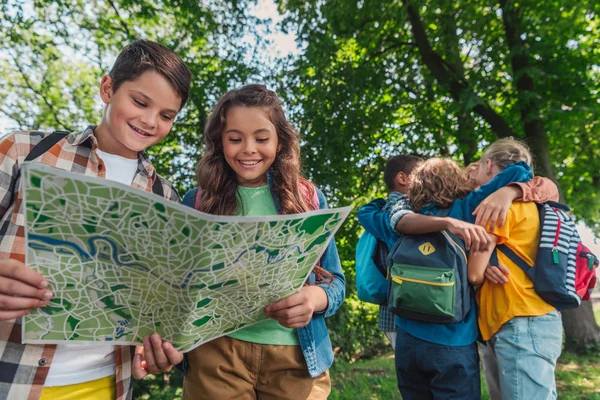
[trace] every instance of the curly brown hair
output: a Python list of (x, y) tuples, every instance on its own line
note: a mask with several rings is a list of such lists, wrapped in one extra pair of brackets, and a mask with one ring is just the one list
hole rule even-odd
[(413, 170), (408, 191), (408, 195), (415, 210), (420, 211), (427, 203), (432, 203), (440, 208), (448, 208), (457, 198), (463, 198), (475, 188), (475, 183), (469, 179), (457, 163), (450, 159), (446, 158), (433, 158), (428, 160)]
[[(206, 123), (204, 135), (205, 147), (205, 154), (200, 160), (196, 173), (198, 186), (202, 189), (198, 211), (219, 215), (234, 215), (238, 209), (237, 193), (238, 179), (236, 174), (226, 161), (223, 150), (222, 137), (226, 124), (226, 116), (229, 110), (235, 107), (255, 107), (263, 110), (276, 129), (279, 149), (270, 170), (272, 174), (272, 184), (271, 189), (280, 201), (281, 214), (293, 214), (316, 210), (311, 200), (315, 194), (315, 187), (301, 175), (300, 149), (298, 135), (286, 118), (279, 99), (276, 94), (264, 85), (258, 84), (251, 84), (229, 91), (218, 101)], [(332, 274), (317, 266), (314, 271), (319, 279), (332, 279)]]

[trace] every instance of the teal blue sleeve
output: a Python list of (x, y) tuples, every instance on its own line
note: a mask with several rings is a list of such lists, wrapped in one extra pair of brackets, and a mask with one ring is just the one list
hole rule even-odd
[(480, 187), (472, 192), (464, 198), (456, 200), (453, 204), (449, 216), (469, 222), (474, 223), (476, 218), (472, 214), (477, 207), (485, 198), (499, 189), (513, 182), (527, 182), (532, 179), (533, 175), (531, 168), (527, 163), (521, 161), (514, 164), (510, 165), (497, 175), (488, 183)]

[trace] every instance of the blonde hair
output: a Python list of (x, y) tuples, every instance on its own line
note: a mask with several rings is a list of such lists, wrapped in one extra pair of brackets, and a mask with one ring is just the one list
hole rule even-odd
[(508, 166), (517, 162), (523, 161), (530, 165), (533, 169), (533, 163), (532, 156), (528, 147), (526, 144), (518, 140), (511, 138), (503, 138), (492, 143), (485, 151), (481, 159), (481, 163), (490, 160), (499, 168), (503, 170)]
[[(476, 177), (478, 173), (481, 163), (480, 159), (477, 161), (473, 162), (468, 165), (465, 167), (463, 172), (467, 178), (468, 179), (473, 181), (476, 182)], [(474, 174), (474, 176), (470, 175)]]
[(413, 170), (408, 191), (408, 195), (411, 201), (413, 208), (418, 211), (429, 203), (434, 203), (437, 207), (444, 208), (449, 207), (457, 198), (463, 198), (474, 189), (476, 184), (470, 180), (457, 163), (450, 159), (446, 158), (433, 158), (428, 160)]

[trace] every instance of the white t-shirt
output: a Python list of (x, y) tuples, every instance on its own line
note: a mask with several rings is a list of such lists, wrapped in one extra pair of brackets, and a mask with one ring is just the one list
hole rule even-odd
[[(84, 345), (86, 344), (61, 344), (57, 345), (56, 351), (45, 382), (45, 386), (63, 386), (81, 383), (103, 378), (115, 374), (115, 364), (114, 345), (104, 344)], [(104, 162), (106, 178), (111, 180), (130, 185), (132, 182), (138, 167), (138, 159), (130, 159), (96, 150), (98, 155)]]

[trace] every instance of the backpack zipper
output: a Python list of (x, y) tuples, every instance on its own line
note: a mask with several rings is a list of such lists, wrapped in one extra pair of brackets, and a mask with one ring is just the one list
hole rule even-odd
[(559, 214), (558, 213), (558, 209), (554, 208), (553, 207), (553, 211), (557, 214), (558, 219), (557, 228), (554, 240), (553, 249), (552, 247), (553, 260), (554, 264), (559, 264), (559, 260), (558, 247), (557, 249), (561, 225), (561, 219)]
[(397, 283), (399, 284), (403, 284), (403, 280), (404, 281), (423, 284), (434, 286), (441, 286), (443, 287), (452, 286), (456, 283), (454, 282), (442, 283), (432, 282), (421, 280), (409, 278), (402, 277), (402, 278), (398, 276), (392, 275), (392, 280)]
[(463, 255), (465, 262), (465, 263), (469, 264), (468, 263), (467, 257), (465, 252), (460, 245), (457, 244), (446, 231), (441, 231), (448, 239), (449, 240), (460, 250)]
[(579, 253), (580, 258), (581, 257), (587, 257), (588, 261), (588, 266), (590, 271), (594, 269), (594, 266), (596, 262), (596, 258), (594, 254), (587, 252), (583, 252), (583, 251)]

